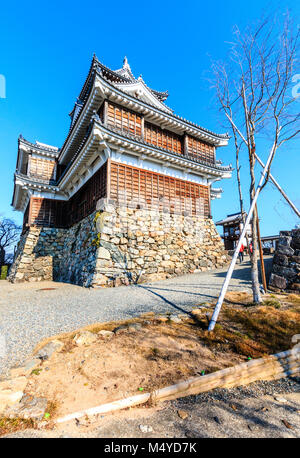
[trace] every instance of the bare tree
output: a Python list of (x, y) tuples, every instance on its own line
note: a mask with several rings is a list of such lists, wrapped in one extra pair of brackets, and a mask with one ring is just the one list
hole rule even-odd
[[(242, 142), (240, 141), (239, 140), (236, 130), (233, 130), (234, 141), (235, 145), (236, 157), (236, 171), (237, 183), (239, 198), (241, 216), (243, 224), (245, 224), (245, 214), (243, 196), (241, 182), (241, 177), (240, 173), (241, 167), (239, 157), (240, 151), (242, 146)], [(246, 231), (246, 237), (247, 247), (249, 251), (249, 243), (248, 234)], [(232, 111), (231, 114), (232, 116)]]
[[(246, 148), (249, 163), (250, 183), (250, 202), (252, 203), (255, 193), (255, 169), (257, 146), (261, 137), (269, 140), (273, 146), (273, 153), (262, 189), (269, 180), (271, 164), (279, 147), (299, 134), (299, 120), (300, 116), (298, 103), (294, 103), (296, 98), (292, 96), (292, 79), (297, 58), (299, 38), (299, 29), (295, 32), (290, 17), (286, 14), (284, 20), (277, 22), (277, 18), (260, 20), (258, 24), (252, 26), (241, 32), (237, 26), (234, 30), (233, 41), (230, 45), (229, 59), (227, 63), (216, 61), (212, 64), (214, 83), (219, 103), (229, 122), (235, 141), (237, 160), (241, 150), (239, 140), (242, 140)], [(257, 262), (258, 258), (257, 235), (257, 214), (254, 210), (252, 221), (253, 254), (251, 258), (251, 270), (253, 297), (254, 304), (262, 301), (259, 287)]]
[(5, 218), (0, 219), (0, 270), (5, 261), (6, 255), (5, 250), (17, 242), (20, 234), (21, 227), (16, 224), (13, 220)]

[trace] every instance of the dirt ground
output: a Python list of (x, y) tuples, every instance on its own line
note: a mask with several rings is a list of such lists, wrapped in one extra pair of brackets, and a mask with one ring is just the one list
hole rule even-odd
[(98, 335), (97, 340), (89, 345), (77, 346), (74, 342), (74, 333), (62, 337), (64, 349), (42, 363), (41, 369), (31, 375), (26, 391), (31, 395), (45, 397), (55, 405), (55, 416), (59, 416), (98, 405), (167, 386), (190, 377), (213, 372), (237, 364), (250, 358), (260, 357), (290, 348), (292, 336), (300, 332), (300, 322), (299, 318), (300, 300), (299, 296), (267, 296), (263, 306), (251, 306), (251, 297), (246, 293), (231, 292), (227, 296), (227, 301), (214, 333), (207, 333), (207, 320), (212, 308), (205, 306), (192, 310), (191, 315), (181, 315), (179, 324), (168, 317), (158, 317), (147, 314), (138, 319), (127, 322), (113, 323), (90, 326), (89, 330), (96, 334), (101, 329), (115, 329), (113, 338), (104, 338)]
[(121, 332), (111, 339), (105, 340), (101, 338), (87, 347), (74, 347), (69, 350), (58, 353), (49, 361), (43, 363), (42, 370), (36, 375), (32, 375), (26, 390), (38, 397), (42, 396), (54, 401), (57, 407), (55, 414), (59, 416), (100, 404), (114, 401), (138, 394), (142, 391), (148, 392), (175, 383), (179, 380), (183, 380), (195, 375), (200, 375), (203, 370), (207, 373), (239, 363), (246, 358), (231, 351), (226, 352), (209, 349), (199, 339), (196, 333), (191, 333), (189, 325), (165, 324), (146, 324), (140, 329)]
[[(292, 345), (291, 340), (293, 335), (300, 333), (300, 297), (296, 295), (265, 295), (263, 305), (255, 306), (251, 303), (251, 296), (245, 292), (229, 292), (214, 332), (207, 332), (207, 325), (213, 309), (213, 304), (200, 304), (188, 313), (175, 316), (164, 316), (147, 313), (133, 320), (95, 324), (83, 329), (92, 332), (96, 340), (88, 345), (76, 345), (74, 338), (81, 330), (57, 336), (64, 345), (62, 349), (43, 361), (39, 368), (31, 372), (25, 393), (30, 396), (47, 398), (49, 418), (46, 427), (53, 425), (53, 420), (67, 414), (174, 384), (193, 376), (204, 375), (234, 365), (247, 360), (289, 349)], [(100, 330), (114, 331), (109, 338), (98, 334)], [(39, 343), (37, 351), (51, 339)], [(136, 415), (144, 410), (136, 409)]]
[[(106, 444), (111, 444), (110, 438), (171, 438), (300, 438), (300, 379), (281, 379), (273, 382), (257, 382), (244, 387), (228, 389), (218, 389), (195, 396), (191, 396), (161, 403), (154, 407), (142, 406), (96, 417), (85, 418), (60, 425), (52, 429), (33, 429), (29, 427), (25, 430), (5, 435), (9, 438), (107, 438)], [(185, 418), (179, 417), (179, 412), (185, 412)]]

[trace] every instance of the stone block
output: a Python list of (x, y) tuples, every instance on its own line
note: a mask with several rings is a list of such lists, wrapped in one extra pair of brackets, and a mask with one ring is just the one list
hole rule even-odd
[(97, 251), (97, 257), (100, 259), (104, 259), (108, 260), (111, 259), (111, 255), (109, 251), (105, 248), (104, 247), (100, 247)]
[(73, 340), (76, 344), (76, 345), (80, 346), (85, 345), (89, 345), (93, 343), (97, 340), (97, 335), (89, 331), (83, 331), (79, 333), (77, 333)]
[(270, 277), (269, 285), (279, 289), (286, 289), (287, 285), (287, 282), (285, 278), (276, 274), (272, 273)]
[(47, 406), (48, 402), (45, 397), (36, 397), (25, 394), (19, 403), (10, 408), (5, 411), (5, 415), (11, 418), (15, 418), (16, 417), (26, 419), (42, 420), (46, 411)]
[(280, 254), (281, 254), (289, 256), (293, 256), (294, 254), (294, 249), (291, 249), (293, 248), (287, 246), (279, 245), (278, 248), (277, 253)]
[(279, 245), (282, 246), (288, 246), (289, 248), (292, 238), (291, 236), (280, 236), (278, 242), (278, 247)]
[(273, 263), (279, 265), (284, 266), (288, 266), (288, 257), (286, 255), (282, 254), (275, 254), (273, 259)]
[(292, 238), (291, 247), (294, 249), (300, 249), (300, 236), (296, 236)]
[(278, 275), (282, 276), (286, 278), (291, 279), (295, 278), (297, 275), (297, 273), (293, 268), (281, 266), (275, 265), (273, 267), (273, 272)]
[(22, 376), (11, 379), (5, 380), (0, 383), (0, 414), (8, 407), (13, 405), (17, 403), (21, 400), (23, 396), (23, 392), (28, 382), (26, 376)]
[(63, 342), (57, 339), (51, 341), (46, 344), (40, 349), (38, 351), (35, 356), (40, 359), (43, 360), (50, 359), (52, 355), (56, 352), (57, 352), (61, 351), (64, 346)]

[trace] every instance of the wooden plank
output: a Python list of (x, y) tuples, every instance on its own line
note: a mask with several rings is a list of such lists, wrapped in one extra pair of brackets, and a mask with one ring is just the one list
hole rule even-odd
[[(132, 198), (155, 203), (161, 201), (159, 205), (161, 210), (168, 201), (172, 212), (176, 213), (186, 211), (192, 214), (196, 214), (197, 210), (203, 207), (204, 212), (204, 216), (209, 216), (209, 194), (208, 187), (203, 185), (171, 177), (155, 172), (146, 171), (139, 168), (121, 164), (111, 161), (111, 192), (114, 197), (118, 195), (119, 190), (127, 190), (126, 201), (128, 204)], [(204, 200), (204, 207), (200, 200)]]

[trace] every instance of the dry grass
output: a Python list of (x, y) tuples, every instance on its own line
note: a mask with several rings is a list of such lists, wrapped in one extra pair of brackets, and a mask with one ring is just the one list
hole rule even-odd
[(236, 305), (251, 305), (253, 304), (253, 300), (250, 294), (246, 292), (232, 291), (228, 291), (225, 296), (225, 303)]
[(46, 412), (51, 418), (55, 414), (58, 409), (58, 405), (57, 401), (48, 401), (46, 409), (45, 413)]
[(291, 304), (300, 306), (300, 295), (294, 294), (289, 294), (286, 299), (287, 302)]
[(291, 340), (292, 336), (300, 332), (300, 324), (299, 315), (297, 312), (286, 310), (279, 310), (275, 307), (269, 306), (259, 306), (253, 310), (241, 311), (237, 311), (228, 309), (224, 312), (227, 319), (230, 321), (241, 325), (244, 334), (245, 344), (249, 344), (253, 346), (257, 349), (252, 356), (259, 356), (263, 352), (270, 354), (279, 352), (290, 348), (292, 344)]
[(300, 321), (299, 314), (300, 296), (295, 294), (268, 294), (264, 296), (264, 300), (262, 305), (253, 305), (251, 294), (244, 292), (229, 292), (226, 296), (226, 302), (223, 306), (214, 333), (209, 333), (206, 331), (207, 327), (207, 317), (205, 313), (197, 314), (197, 324), (202, 327), (201, 339), (211, 348), (221, 349), (224, 351), (234, 351), (241, 355), (248, 356), (255, 358), (263, 356), (267, 354), (272, 354), (286, 350), (292, 346), (291, 337), (300, 332)]
[(36, 424), (33, 419), (12, 418), (4, 417), (0, 417), (0, 436), (7, 434), (12, 433), (30, 428), (36, 428)]

